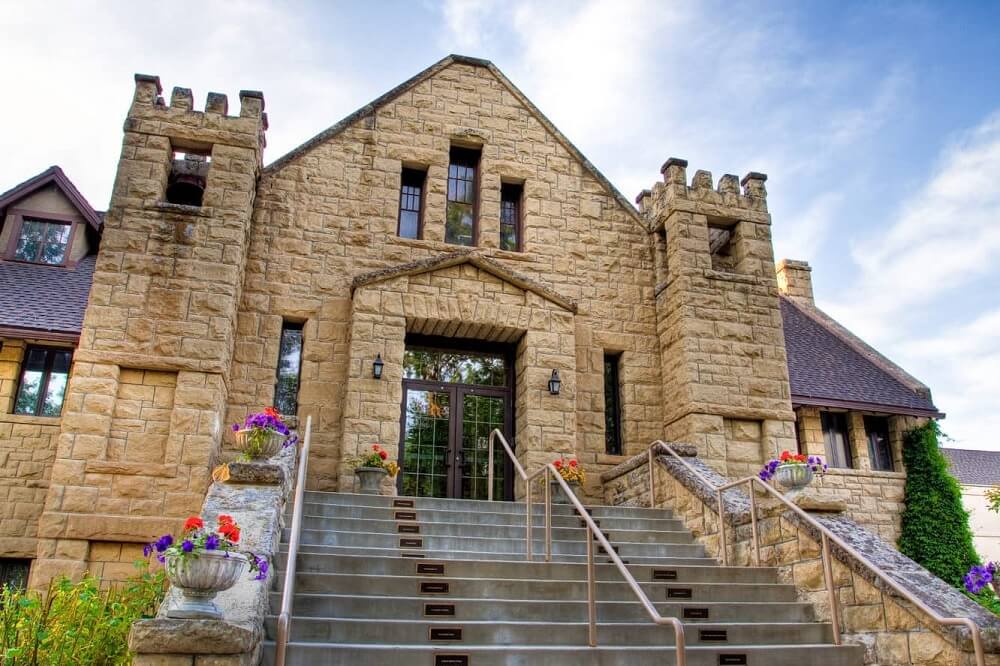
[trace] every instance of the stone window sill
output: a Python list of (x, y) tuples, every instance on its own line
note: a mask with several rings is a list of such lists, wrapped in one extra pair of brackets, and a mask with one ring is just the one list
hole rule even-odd
[(838, 476), (855, 476), (874, 477), (879, 478), (904, 480), (907, 475), (903, 472), (867, 470), (850, 468), (830, 468), (827, 473)]
[(22, 415), (10, 413), (0, 414), (0, 422), (27, 425), (58, 425), (61, 419), (61, 415), (53, 417), (43, 416)]
[(204, 207), (176, 204), (163, 201), (158, 201), (151, 204), (147, 205), (147, 209), (175, 215), (202, 217), (212, 217), (215, 210), (211, 207)]
[(501, 250), (498, 248), (479, 245), (469, 246), (454, 244), (436, 240), (403, 238), (392, 234), (387, 239), (387, 243), (442, 252), (454, 252), (462, 250), (475, 251), (485, 256), (517, 261), (531, 261), (532, 259), (528, 252), (521, 252)]

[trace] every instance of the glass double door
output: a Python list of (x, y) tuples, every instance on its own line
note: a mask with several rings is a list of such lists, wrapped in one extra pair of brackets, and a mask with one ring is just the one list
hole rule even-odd
[[(498, 427), (509, 438), (510, 408), (508, 391), (502, 388), (436, 383), (418, 380), (403, 380), (403, 418), (400, 451), (400, 491), (402, 495), (486, 500), (488, 495), (489, 434)], [(507, 499), (507, 457), (498, 443), (494, 453), (494, 499)]]

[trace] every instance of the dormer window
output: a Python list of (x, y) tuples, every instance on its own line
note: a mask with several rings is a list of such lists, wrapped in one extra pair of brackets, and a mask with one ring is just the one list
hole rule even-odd
[(25, 218), (21, 225), (14, 253), (14, 260), (51, 265), (65, 265), (68, 254), (72, 225), (66, 222), (57, 222), (37, 219)]

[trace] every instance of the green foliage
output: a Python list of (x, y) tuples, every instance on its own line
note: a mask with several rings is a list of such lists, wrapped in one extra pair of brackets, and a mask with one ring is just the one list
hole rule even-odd
[(962, 578), (972, 565), (980, 563), (973, 545), (971, 531), (968, 524), (968, 513), (963, 509), (960, 488), (947, 469), (947, 462), (938, 447), (939, 428), (935, 421), (930, 421), (925, 425), (905, 433), (903, 455), (907, 475), (905, 493), (906, 506), (902, 518), (902, 531), (898, 542), (899, 550), (945, 581), (957, 587), (962, 587)]
[(988, 504), (988, 509), (993, 512), (1000, 513), (1000, 484), (991, 487), (985, 494)]
[(6, 587), (0, 589), (0, 666), (74, 666), (79, 664), (114, 666), (131, 663), (127, 645), (127, 637), (132, 622), (143, 617), (153, 617), (165, 594), (166, 584), (163, 572), (151, 573), (146, 562), (137, 562), (138, 573), (123, 584), (102, 590), (97, 579), (88, 577), (77, 583), (65, 578), (53, 580), (45, 594)]

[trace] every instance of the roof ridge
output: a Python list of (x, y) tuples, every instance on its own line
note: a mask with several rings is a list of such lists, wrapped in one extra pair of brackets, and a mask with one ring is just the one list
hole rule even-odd
[(291, 150), (264, 167), (263, 173), (270, 173), (287, 165), (313, 148), (336, 136), (357, 120), (371, 114), (403, 93), (453, 64), (458, 63), (484, 68), (489, 70), (572, 156), (577, 159), (640, 225), (646, 230), (646, 223), (632, 204), (611, 182), (538, 108), (496, 65), (489, 60), (456, 54), (450, 54), (401, 83)]
[(0, 195), (0, 209), (4, 209), (15, 201), (29, 195), (50, 184), (54, 183), (62, 193), (95, 230), (101, 230), (102, 220), (99, 214), (57, 164), (52, 166), (16, 185)]

